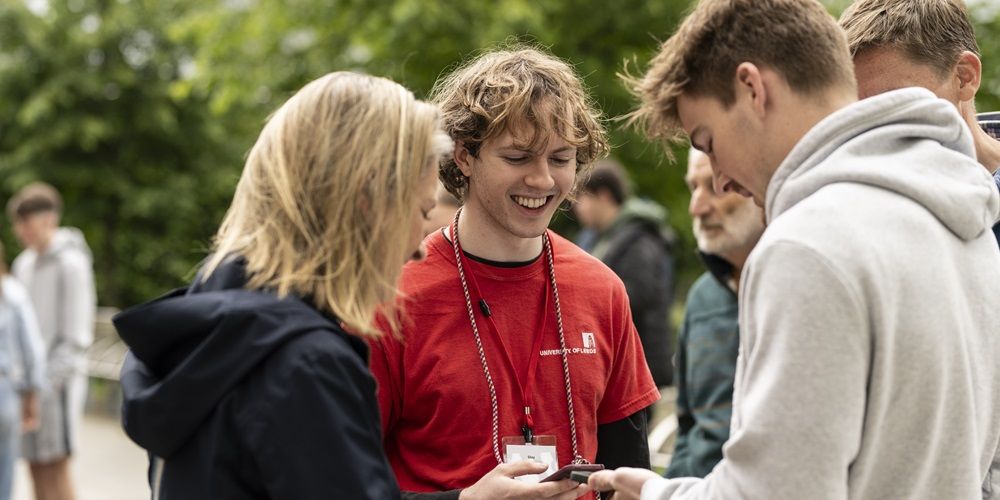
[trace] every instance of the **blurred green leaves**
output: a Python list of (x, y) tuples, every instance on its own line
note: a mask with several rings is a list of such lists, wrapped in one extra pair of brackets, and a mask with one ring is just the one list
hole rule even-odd
[[(66, 204), (65, 223), (83, 228), (95, 253), (101, 304), (123, 306), (141, 301), (184, 283), (205, 253), (230, 199), (245, 156), (268, 114), (304, 83), (333, 70), (355, 70), (393, 78), (424, 98), (441, 72), (484, 49), (515, 39), (539, 44), (575, 64), (608, 119), (625, 114), (635, 105), (617, 76), (628, 59), (642, 68), (662, 40), (668, 37), (689, 6), (689, 1), (501, 0), (490, 2), (451, 0), (12, 0), (0, 3), (0, 195), (4, 199), (30, 180), (46, 180), (62, 190)], [(669, 207), (671, 223), (682, 237), (681, 267), (688, 281), (701, 271), (693, 252), (683, 167), (665, 160), (661, 149), (614, 122), (609, 123), (614, 153), (631, 170), (639, 193)], [(1000, 41), (989, 35), (999, 28), (995, 7), (973, 1), (985, 63), (981, 110), (1000, 109)], [(572, 232), (574, 222), (566, 215), (555, 222), (559, 228)], [(10, 257), (17, 251), (8, 231), (2, 231)], [(848, 2), (829, 0), (830, 9), (837, 12)], [(677, 151), (677, 163), (684, 166), (687, 152)]]

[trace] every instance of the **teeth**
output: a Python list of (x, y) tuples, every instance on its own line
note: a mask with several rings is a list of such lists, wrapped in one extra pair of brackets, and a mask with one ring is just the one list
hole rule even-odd
[(515, 202), (527, 208), (532, 208), (532, 209), (540, 207), (545, 204), (547, 199), (546, 197), (538, 198), (531, 198), (520, 196), (514, 196), (513, 198)]

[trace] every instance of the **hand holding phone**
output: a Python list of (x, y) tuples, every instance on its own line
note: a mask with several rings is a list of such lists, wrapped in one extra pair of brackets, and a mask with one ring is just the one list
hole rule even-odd
[(568, 478), (581, 483), (586, 483), (587, 479), (586, 477), (582, 477), (582, 481), (574, 479), (571, 474), (575, 472), (586, 472), (587, 474), (604, 469), (603, 464), (571, 464), (561, 468), (549, 476), (541, 480), (540, 482), (556, 481)]

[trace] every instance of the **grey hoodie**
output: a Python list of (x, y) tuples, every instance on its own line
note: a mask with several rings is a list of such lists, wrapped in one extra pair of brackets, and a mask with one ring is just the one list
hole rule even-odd
[(1000, 336), (1000, 309), (996, 299), (1000, 285), (1000, 252), (989, 228), (1000, 213), (1000, 195), (986, 171), (975, 160), (971, 135), (952, 105), (921, 89), (903, 89), (864, 100), (826, 117), (801, 139), (771, 178), (765, 200), (769, 226), (744, 267), (740, 298), (741, 350), (737, 369), (731, 437), (724, 449), (724, 458), (704, 480), (648, 481), (642, 499), (907, 499), (948, 500), (998, 498), (1000, 491), (989, 491), (988, 474), (1000, 441)]
[(45, 252), (40, 254), (32, 249), (24, 250), (14, 261), (11, 272), (28, 290), (37, 315), (39, 328), (47, 352), (47, 381), (52, 388), (59, 388), (72, 376), (85, 372), (85, 351), (92, 341), (96, 304), (91, 253), (81, 232), (75, 228), (58, 228)]

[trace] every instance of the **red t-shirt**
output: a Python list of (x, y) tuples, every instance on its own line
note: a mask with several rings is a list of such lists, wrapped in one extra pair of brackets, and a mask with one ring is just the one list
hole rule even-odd
[[(438, 230), (426, 238), (427, 258), (404, 267), (400, 287), (406, 298), (402, 342), (387, 334), (372, 342), (371, 369), (379, 385), (378, 394), (384, 434), (384, 448), (403, 491), (438, 491), (469, 487), (497, 465), (491, 442), (491, 405), (489, 391), (471, 326), (451, 244)], [(633, 325), (625, 289), (619, 278), (599, 261), (550, 231), (568, 356), (580, 455), (592, 462), (597, 454), (597, 425), (618, 421), (654, 403), (660, 397), (644, 360), (641, 343)], [(464, 258), (466, 276), (472, 273), (511, 354), (513, 366), (524, 384), (535, 332), (545, 323), (537, 369), (532, 381), (534, 434), (556, 436), (560, 467), (573, 459), (562, 358), (552, 298), (546, 300), (548, 271), (544, 254), (533, 263), (517, 267), (498, 267)], [(482, 310), (473, 302), (477, 323), (498, 398), (500, 437), (520, 435), (524, 418), (521, 392), (495, 334)]]

